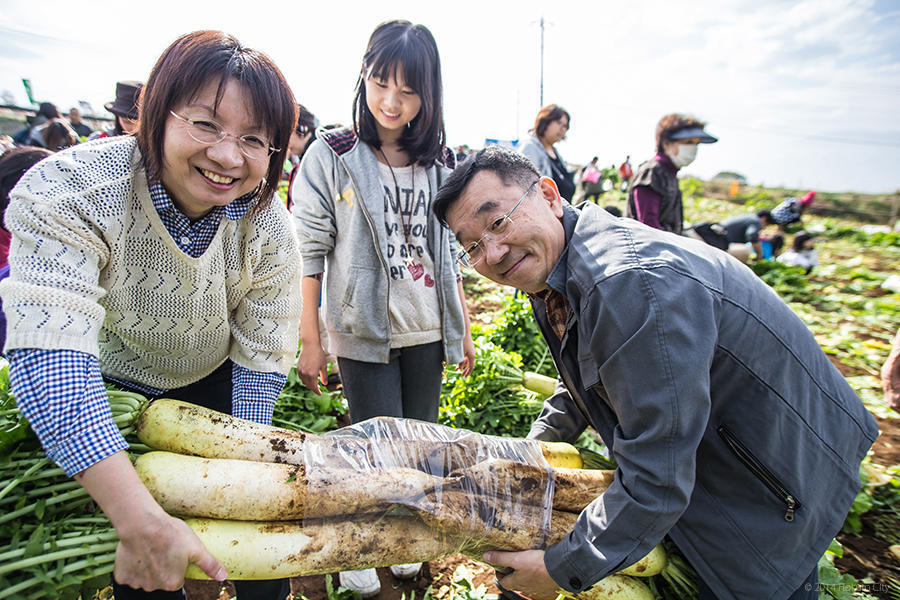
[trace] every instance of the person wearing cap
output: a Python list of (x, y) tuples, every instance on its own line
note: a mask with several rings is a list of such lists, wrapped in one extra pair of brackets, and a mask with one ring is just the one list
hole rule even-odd
[(636, 563), (667, 535), (697, 570), (699, 599), (817, 599), (817, 563), (842, 525), (860, 487), (859, 465), (879, 433), (876, 421), (830, 361), (804, 322), (755, 274), (728, 254), (685, 236), (674, 236), (610, 214), (590, 202), (575, 208), (562, 200), (552, 179), (540, 175), (533, 165), (511, 150), (491, 145), (455, 169), (434, 198), (433, 211), (459, 242), (458, 260), (484, 277), (527, 293), (538, 325), (560, 374), (560, 383), (529, 430), (529, 439), (574, 442), (589, 425), (599, 433), (617, 464), (613, 484), (586, 507), (564, 539), (545, 548), (518, 552), (488, 551), (482, 558), (492, 565), (513, 569), (498, 582), (535, 600), (554, 600), (560, 588), (577, 595), (608, 575)]
[(670, 114), (663, 117), (657, 125), (656, 136), (657, 151), (654, 157), (640, 165), (632, 178), (628, 188), (626, 215), (656, 229), (682, 234), (683, 226), (682, 196), (678, 184), (677, 171), (695, 161), (698, 145), (719, 141), (704, 131), (705, 123), (691, 117), (680, 114)]
[(771, 210), (772, 220), (776, 224), (783, 230), (786, 225), (799, 222), (805, 209), (809, 207), (813, 202), (816, 195), (816, 191), (810, 191), (799, 199), (792, 197), (787, 197), (779, 204)]
[(121, 135), (130, 135), (136, 133), (138, 125), (138, 107), (139, 95), (144, 83), (137, 81), (121, 81), (116, 83), (116, 96), (114, 101), (104, 104), (105, 109), (115, 116), (113, 129), (94, 132), (88, 139), (98, 139)]

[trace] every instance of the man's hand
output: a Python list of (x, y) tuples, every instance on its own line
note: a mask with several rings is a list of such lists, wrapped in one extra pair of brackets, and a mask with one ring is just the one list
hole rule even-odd
[(893, 347), (889, 356), (882, 368), (881, 373), (882, 382), (885, 399), (888, 405), (895, 410), (900, 411), (900, 331), (898, 331), (893, 343)]
[(544, 563), (544, 550), (528, 550), (519, 552), (488, 551), (484, 553), (483, 560), (496, 567), (509, 567), (515, 570), (511, 573), (497, 579), (501, 585), (507, 589), (520, 592), (533, 600), (555, 600), (559, 593), (560, 587), (550, 576)]
[(321, 344), (310, 344), (301, 344), (300, 354), (297, 363), (297, 370), (304, 385), (318, 395), (322, 393), (319, 386), (319, 381), (324, 386), (327, 382), (327, 356)]

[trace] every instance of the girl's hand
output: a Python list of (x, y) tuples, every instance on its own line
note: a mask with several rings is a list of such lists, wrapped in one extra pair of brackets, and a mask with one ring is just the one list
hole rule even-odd
[(510, 567), (514, 571), (506, 575), (498, 578), (500, 585), (507, 589), (520, 592), (533, 600), (555, 600), (559, 593), (560, 587), (550, 576), (544, 563), (544, 550), (529, 550), (518, 552), (489, 551), (484, 553), (483, 560), (496, 567)]
[(468, 377), (474, 369), (476, 353), (473, 341), (470, 333), (467, 333), (464, 338), (463, 347), (465, 357), (462, 361), (458, 363), (458, 369), (462, 374), (464, 376)]
[(327, 360), (325, 351), (321, 344), (302, 344), (297, 363), (297, 370), (304, 385), (318, 395), (322, 394), (319, 384), (320, 380), (323, 387), (327, 382)]

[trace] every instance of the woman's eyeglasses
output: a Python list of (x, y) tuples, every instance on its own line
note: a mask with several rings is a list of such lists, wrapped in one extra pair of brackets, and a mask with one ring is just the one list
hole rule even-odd
[(227, 137), (234, 138), (240, 151), (248, 158), (252, 160), (264, 160), (281, 149), (272, 147), (264, 138), (254, 135), (237, 136), (227, 132), (219, 125), (212, 121), (200, 119), (196, 120), (185, 117), (170, 110), (170, 114), (186, 123), (186, 130), (192, 139), (202, 144), (213, 145), (222, 141)]

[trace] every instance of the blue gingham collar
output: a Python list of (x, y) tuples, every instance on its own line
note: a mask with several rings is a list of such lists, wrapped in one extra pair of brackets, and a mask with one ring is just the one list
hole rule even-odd
[[(213, 218), (218, 219), (223, 216), (232, 221), (236, 221), (242, 218), (253, 204), (256, 198), (257, 189), (236, 199), (227, 205), (214, 207), (202, 220)], [(151, 181), (149, 185), (149, 192), (156, 212), (163, 213), (174, 211), (183, 214), (175, 205), (168, 193), (159, 181)]]

